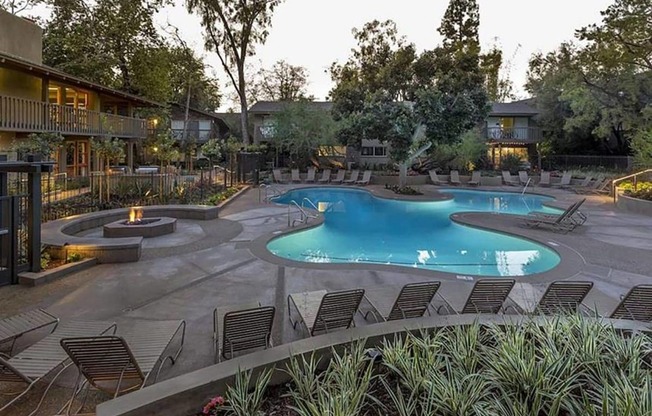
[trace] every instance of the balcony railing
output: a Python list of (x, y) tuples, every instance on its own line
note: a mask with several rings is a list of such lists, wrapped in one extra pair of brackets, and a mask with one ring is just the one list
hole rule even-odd
[(109, 135), (114, 137), (131, 138), (143, 138), (147, 136), (146, 120), (75, 108), (15, 97), (0, 95), (0, 131), (33, 132), (57, 132), (68, 135), (83, 135), (94, 136)]
[(512, 142), (535, 143), (542, 140), (542, 136), (541, 129), (536, 127), (516, 127), (510, 128), (494, 127), (484, 128), (483, 135), (488, 140), (500, 142)]

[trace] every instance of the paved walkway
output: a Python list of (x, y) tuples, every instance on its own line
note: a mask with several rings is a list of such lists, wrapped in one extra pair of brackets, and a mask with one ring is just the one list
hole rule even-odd
[[(91, 269), (36, 288), (15, 286), (0, 288), (1, 316), (36, 307), (43, 307), (63, 319), (78, 318), (116, 321), (119, 327), (136, 325), (139, 320), (185, 319), (188, 324), (186, 345), (176, 365), (164, 368), (160, 380), (212, 365), (212, 312), (215, 307), (259, 301), (263, 304), (277, 306), (277, 316), (273, 337), (276, 344), (289, 342), (301, 338), (302, 334), (292, 329), (286, 317), (286, 298), (289, 293), (319, 289), (336, 290), (356, 287), (369, 288), (390, 285), (399, 287), (409, 282), (423, 281), (425, 276), (414, 276), (408, 268), (398, 271), (355, 270), (342, 266), (336, 271), (282, 266), (256, 258), (249, 249), (250, 242), (261, 236), (287, 228), (287, 208), (259, 202), (259, 190), (253, 188), (222, 211), (218, 220), (208, 222), (179, 220), (178, 233), (146, 241), (141, 261), (134, 263), (99, 265)], [(588, 304), (596, 304), (603, 313), (609, 312), (617, 304), (619, 297), (633, 285), (652, 282), (652, 218), (615, 211), (607, 197), (590, 196), (582, 210), (590, 215), (586, 225), (567, 235), (556, 234), (542, 230), (527, 230), (532, 235), (552, 239), (573, 248), (584, 258), (586, 263), (580, 275), (559, 277), (565, 279), (588, 279), (595, 282), (595, 289), (588, 300)], [(472, 282), (458, 280), (453, 276), (446, 279), (441, 288), (444, 295), (455, 303), (461, 302), (469, 292)], [(521, 303), (535, 302), (545, 288), (545, 284), (534, 281), (518, 284), (512, 298)], [(541, 191), (557, 197), (559, 206), (566, 206), (580, 197), (567, 191), (535, 188), (535, 192)], [(436, 193), (436, 187), (428, 185), (421, 187), (428, 193)], [(74, 375), (74, 371), (62, 384), (68, 385)], [(357, 325), (367, 324), (358, 317)], [(47, 411), (56, 410), (52, 403)], [(23, 345), (32, 341), (25, 338)], [(0, 405), (6, 398), (0, 396)]]

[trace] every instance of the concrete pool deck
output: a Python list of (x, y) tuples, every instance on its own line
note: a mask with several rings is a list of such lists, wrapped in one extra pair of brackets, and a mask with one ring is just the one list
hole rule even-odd
[[(219, 219), (210, 221), (178, 220), (179, 231), (188, 231), (152, 239), (143, 248), (141, 260), (137, 263), (103, 264), (35, 288), (12, 286), (0, 288), (1, 317), (42, 306), (63, 320), (75, 318), (116, 321), (119, 327), (134, 325), (140, 320), (186, 319), (188, 327), (185, 347), (177, 363), (163, 369), (160, 381), (213, 364), (212, 338), (212, 312), (215, 307), (260, 301), (264, 305), (276, 305), (277, 313), (273, 337), (275, 345), (294, 341), (304, 337), (289, 325), (286, 314), (287, 294), (308, 290), (334, 290), (358, 287), (397, 286), (430, 279), (442, 281), (441, 293), (455, 304), (462, 302), (474, 282), (457, 279), (455, 275), (408, 269), (380, 270), (372, 265), (351, 267), (341, 263), (329, 269), (312, 269), (259, 258), (251, 252), (251, 243), (263, 236), (287, 229), (287, 207), (259, 202), (259, 189), (251, 189), (221, 211)], [(509, 228), (533, 239), (559, 243), (574, 251), (581, 260), (580, 269), (571, 275), (558, 274), (557, 279), (592, 280), (595, 286), (586, 303), (608, 314), (632, 286), (652, 282), (652, 218), (616, 210), (608, 196), (588, 196), (582, 210), (590, 216), (585, 225), (566, 235), (520, 227), (516, 218), (500, 215), (495, 226)], [(512, 293), (512, 298), (519, 303), (535, 302), (548, 284), (542, 280), (522, 278)], [(547, 188), (532, 188), (531, 192), (557, 197), (556, 205), (563, 207), (584, 197), (567, 191)], [(436, 195), (437, 187), (422, 184), (421, 189), (427, 194)], [(481, 187), (486, 190), (515, 191), (506, 187)], [(6, 414), (25, 414), (23, 405)], [(385, 192), (381, 186), (369, 186), (363, 189)], [(72, 371), (62, 384), (68, 385), (76, 372)], [(38, 395), (38, 391), (22, 402), (32, 402)], [(294, 185), (278, 185), (279, 190), (291, 189)], [(367, 325), (358, 315), (356, 325)], [(28, 344), (30, 339), (19, 342), (18, 348)], [(0, 396), (0, 406), (8, 399)], [(52, 395), (55, 402), (57, 397), (58, 391)]]

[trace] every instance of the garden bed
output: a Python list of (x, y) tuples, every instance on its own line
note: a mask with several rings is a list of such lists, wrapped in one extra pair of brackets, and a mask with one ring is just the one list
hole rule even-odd
[[(652, 391), (648, 387), (652, 377), (647, 353), (651, 340), (638, 322), (574, 317), (561, 318), (500, 315), (460, 315), (415, 319), (382, 323), (310, 338), (243, 356), (162, 382), (97, 406), (97, 416), (137, 416), (150, 414), (169, 415), (223, 414), (212, 408), (204, 409), (211, 399), (220, 396), (226, 406), (233, 405), (234, 415), (364, 415), (428, 414), (519, 415), (550, 416), (620, 414), (649, 414)], [(293, 411), (290, 406), (301, 409), (309, 403), (315, 406), (315, 412)], [(405, 414), (396, 411), (408, 402), (414, 410)], [(382, 361), (369, 359), (376, 350), (382, 353)], [(424, 406), (459, 406), (457, 411), (439, 407)], [(638, 407), (623, 412), (623, 405)], [(607, 413), (598, 411), (603, 404)], [(258, 390), (249, 390), (257, 382)]]
[[(588, 415), (635, 415), (652, 414), (652, 371), (648, 354), (652, 339), (646, 334), (636, 334), (629, 338), (602, 324), (571, 316), (568, 320), (551, 319), (544, 323), (525, 322), (522, 326), (460, 326), (387, 340), (377, 349), (366, 350), (363, 342), (354, 342), (343, 351), (334, 353), (326, 368), (315, 355), (294, 357), (284, 370), (290, 375), (292, 382), (267, 389), (266, 383), (271, 377), (271, 370), (265, 372), (250, 384), (249, 373), (239, 373), (225, 394), (208, 403), (197, 415), (226, 415), (227, 409), (237, 416), (262, 415), (385, 415), (389, 416), (420, 415), (517, 415), (558, 416), (575, 414)], [(252, 392), (246, 388), (251, 385), (256, 386)]]

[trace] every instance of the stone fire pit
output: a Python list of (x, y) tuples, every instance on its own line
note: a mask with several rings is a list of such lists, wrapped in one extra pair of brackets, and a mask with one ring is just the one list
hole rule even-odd
[(116, 221), (107, 224), (103, 226), (103, 237), (108, 238), (137, 237), (149, 238), (161, 236), (175, 232), (176, 228), (177, 219), (169, 217), (145, 218), (142, 217), (142, 210), (132, 209), (129, 215), (129, 219)]

